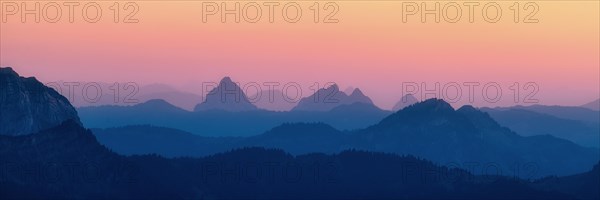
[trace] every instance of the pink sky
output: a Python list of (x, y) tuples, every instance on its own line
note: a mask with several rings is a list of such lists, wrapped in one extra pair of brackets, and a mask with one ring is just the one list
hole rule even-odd
[[(454, 23), (421, 23), (417, 17), (406, 23), (402, 23), (401, 3), (384, 1), (368, 2), (338, 2), (339, 12), (335, 15), (340, 21), (334, 24), (314, 23), (309, 7), (313, 2), (299, 3), (304, 7), (302, 20), (293, 24), (276, 17), (273, 24), (264, 20), (258, 23), (221, 23), (217, 15), (206, 23), (202, 23), (201, 2), (138, 2), (139, 10), (135, 17), (141, 21), (133, 24), (115, 23), (108, 7), (113, 3), (101, 2), (104, 14), (100, 22), (92, 24), (76, 18), (74, 23), (63, 20), (57, 23), (35, 22), (21, 23), (19, 15), (7, 16), (7, 23), (0, 23), (0, 65), (12, 67), (24, 76), (35, 76), (46, 82), (61, 80), (71, 81), (126, 82), (137, 82), (141, 84), (162, 83), (176, 86), (182, 89), (199, 91), (203, 81), (217, 81), (224, 76), (230, 76), (241, 83), (278, 81), (283, 84), (293, 81), (305, 87), (303, 94), (307, 96), (313, 83), (337, 82), (343, 89), (349, 86), (359, 87), (381, 107), (390, 108), (400, 98), (403, 82), (424, 82), (433, 87), (434, 82), (447, 83), (479, 82), (483, 85), (490, 82), (498, 82), (503, 90), (502, 101), (493, 104), (482, 102), (481, 89), (476, 90), (476, 104), (483, 106), (501, 106), (513, 104), (509, 87), (514, 82), (520, 83), (535, 82), (540, 88), (535, 97), (543, 104), (580, 105), (599, 98), (600, 77), (599, 4), (593, 1), (575, 2), (539, 2), (538, 23), (514, 23), (508, 6), (512, 3), (503, 3), (503, 19), (497, 23), (489, 23), (478, 17), (473, 24), (465, 20)], [(466, 93), (468, 88), (463, 87), (461, 92)]]

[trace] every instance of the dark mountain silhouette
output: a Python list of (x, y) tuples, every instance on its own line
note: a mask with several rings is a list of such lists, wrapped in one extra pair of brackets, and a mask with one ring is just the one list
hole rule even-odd
[(51, 88), (45, 86), (33, 77), (27, 78), (19, 76), (11, 67), (6, 68), (0, 68), (0, 135), (21, 135), (28, 134), (59, 125), (63, 122), (69, 120), (74, 120), (79, 123), (79, 118), (76, 111), (70, 104), (68, 100)]
[(275, 112), (275, 111), (258, 110), (242, 112), (231, 112), (220, 110), (212, 110), (193, 112), (189, 112), (164, 103), (164, 105), (144, 106), (145, 104), (133, 106), (106, 106), (79, 108), (78, 112), (85, 126), (91, 128), (107, 128), (134, 125), (144, 125), (144, 124), (177, 129), (204, 136), (249, 136), (258, 135), (274, 127), (287, 122), (323, 122), (341, 130), (356, 129), (363, 128), (378, 122), (391, 112), (384, 111), (371, 104), (364, 104), (358, 103), (350, 105), (343, 105), (326, 112), (312, 111)]
[(593, 110), (598, 111), (600, 111), (600, 99), (597, 99), (597, 100), (590, 102), (586, 104), (580, 106), (582, 107)]
[(134, 155), (157, 154), (167, 157), (196, 157), (205, 156), (232, 149), (234, 144), (242, 138), (224, 137), (215, 138), (207, 137), (203, 137), (179, 130), (169, 128), (157, 127), (146, 125), (139, 125), (137, 126), (129, 126), (116, 128), (102, 129), (93, 129), (92, 131), (100, 143), (106, 146), (110, 149), (123, 155)]
[[(26, 135), (0, 135), (0, 192), (3, 199), (86, 199), (91, 198), (114, 199), (120, 198), (133, 199), (189, 199), (193, 198), (206, 199), (287, 199), (291, 198), (314, 199), (534, 199), (565, 199), (574, 197), (556, 192), (552, 184), (538, 184), (510, 177), (492, 175), (486, 176), (474, 175), (462, 169), (444, 167), (416, 157), (352, 150), (330, 155), (316, 153), (297, 156), (290, 155), (280, 150), (269, 150), (262, 148), (242, 148), (201, 158), (186, 158), (168, 159), (154, 155), (121, 157), (99, 144), (92, 133), (81, 126), (77, 120), (69, 119), (56, 126)], [(450, 133), (463, 134), (453, 130), (491, 130), (481, 136), (496, 136), (497, 124), (492, 120), (481, 117), (487, 115), (471, 107), (465, 107), (455, 111), (443, 101), (432, 100), (411, 106), (388, 117), (378, 124), (355, 134), (370, 139), (375, 138), (371, 130), (380, 129), (384, 134), (393, 134), (395, 128), (406, 127), (393, 123), (413, 120), (405, 117), (412, 115), (421, 120), (416, 124), (418, 128), (405, 128), (395, 134), (427, 130), (435, 134), (446, 134), (436, 129), (440, 127), (450, 128)], [(271, 140), (301, 139), (306, 136), (324, 140), (344, 134), (324, 124), (285, 124), (263, 135)], [(567, 156), (581, 156), (583, 152), (568, 151), (569, 145), (544, 141), (531, 145), (547, 152), (543, 145), (552, 144), (559, 150), (566, 150)], [(171, 130), (161, 129), (183, 139), (193, 139), (190, 134)], [(169, 104), (163, 101), (151, 101), (139, 106), (164, 106)], [(131, 127), (142, 132), (148, 127)], [(575, 191), (568, 188), (558, 188), (568, 193)], [(9, 102), (2, 101), (0, 106), (13, 105)], [(165, 112), (181, 112), (168, 107)], [(159, 133), (152, 136), (167, 141)], [(466, 139), (478, 134), (465, 133)], [(43, 101), (39, 104), (50, 104), (53, 102)], [(471, 126), (462, 126), (467, 122), (472, 122)], [(572, 158), (565, 158), (566, 162), (571, 162)], [(410, 114), (417, 111), (423, 115)], [(565, 176), (564, 181), (573, 179)], [(74, 109), (67, 103), (67, 109)], [(315, 147), (324, 147), (317, 143)], [(590, 173), (597, 173), (597, 168)]]
[(167, 159), (153, 155), (125, 157), (116, 155), (97, 143), (91, 133), (71, 120), (57, 127), (26, 136), (0, 136), (0, 155), (7, 166), (0, 185), (3, 198), (51, 198), (62, 199), (85, 198), (127, 198), (132, 199), (213, 198), (224, 199), (257, 198), (265, 199), (304, 198), (318, 199), (325, 198), (345, 199), (384, 198), (405, 199), (424, 198), (428, 199), (513, 198), (563, 199), (569, 197), (559, 193), (532, 188), (529, 182), (511, 178), (494, 176), (474, 176), (465, 171), (438, 166), (430, 162), (413, 157), (360, 151), (345, 151), (335, 155), (313, 154), (293, 156), (279, 150), (270, 150), (259, 148), (245, 148), (197, 159), (182, 158), (176, 159)]
[(579, 199), (600, 199), (600, 190), (597, 189), (600, 188), (600, 163), (594, 166), (592, 170), (584, 173), (562, 177), (555, 177), (557, 176), (548, 177), (538, 180), (533, 183), (534, 187), (543, 190), (557, 192), (570, 195)]
[(284, 124), (274, 128), (260, 135), (246, 138), (235, 144), (236, 147), (248, 147), (257, 146), (261, 147), (282, 149), (295, 155), (318, 152), (323, 153), (337, 153), (351, 148), (350, 143), (351, 137), (346, 133), (341, 132), (330, 126), (322, 123), (301, 123), (297, 124)]
[(205, 101), (197, 105), (194, 109), (194, 111), (219, 110), (230, 111), (234, 112), (243, 111), (248, 111), (257, 110), (257, 107), (251, 103), (248, 99), (246, 95), (239, 86), (228, 77), (224, 77), (220, 82), (219, 85), (208, 93), (205, 98)]
[(133, 177), (131, 170), (126, 164), (125, 158), (111, 152), (97, 143), (94, 136), (73, 120), (69, 120), (55, 127), (32, 134), (21, 136), (0, 136), (0, 156), (2, 160), (2, 182), (0, 186), (3, 198), (9, 199), (76, 198), (90, 197), (94, 195), (98, 197), (104, 197), (117, 195), (119, 189), (126, 186)]
[[(533, 178), (551, 175), (566, 175), (582, 172), (599, 160), (597, 149), (583, 148), (571, 142), (546, 135), (540, 136), (524, 137), (518, 135), (507, 128), (502, 127), (487, 114), (469, 106), (464, 106), (458, 110), (454, 110), (450, 105), (442, 100), (431, 99), (420, 103), (417, 103), (387, 117), (380, 122), (368, 128), (354, 131), (341, 132), (327, 125), (320, 123), (285, 124), (272, 129), (263, 134), (246, 138), (241, 138), (237, 141), (213, 139), (223, 146), (234, 148), (256, 146), (282, 149), (296, 155), (306, 153), (318, 152), (323, 153), (334, 153), (349, 149), (360, 149), (372, 151), (414, 155), (444, 164), (453, 163), (476, 163), (481, 166), (492, 163), (500, 167), (503, 173), (518, 173), (511, 171), (516, 162), (519, 166), (532, 165), (536, 166), (535, 173), (520, 173), (514, 175), (526, 178)], [(209, 149), (205, 152), (199, 148), (195, 155), (204, 155), (217, 151)], [(125, 146), (132, 146), (125, 139), (121, 139)], [(153, 151), (162, 155), (171, 155), (163, 152)], [(121, 130), (121, 134), (128, 134), (126, 130)]]
[(406, 107), (414, 104), (419, 102), (412, 94), (409, 94), (405, 95), (396, 103), (392, 109), (394, 111), (398, 111)]
[(584, 148), (568, 141), (550, 136), (521, 137), (507, 128), (499, 126), (489, 115), (470, 106), (465, 106), (456, 111), (447, 103), (442, 100), (430, 99), (408, 107), (383, 119), (380, 123), (359, 132), (372, 142), (374, 151), (392, 152), (419, 156), (437, 162), (462, 162), (495, 163), (507, 170), (513, 163), (534, 163), (540, 169), (536, 171), (535, 177), (550, 175), (564, 175), (582, 172), (588, 167), (594, 165), (599, 159), (598, 149)]
[(546, 135), (546, 134), (569, 140), (583, 146), (600, 148), (600, 124), (596, 123), (561, 118), (551, 115), (528, 110), (515, 108), (511, 109), (500, 109), (482, 108), (482, 111), (489, 113), (491, 117), (503, 126), (507, 127), (514, 131), (518, 134), (523, 136)]
[(349, 95), (339, 90), (338, 86), (335, 84), (329, 87), (320, 89), (312, 95), (301, 99), (296, 107), (293, 108), (294, 111), (328, 111), (332, 109), (341, 105), (347, 105), (357, 103), (373, 104), (372, 100), (368, 97), (364, 95), (360, 89), (356, 89)]

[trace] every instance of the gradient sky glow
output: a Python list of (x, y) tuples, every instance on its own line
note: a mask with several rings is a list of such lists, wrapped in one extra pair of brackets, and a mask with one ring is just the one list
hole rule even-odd
[[(240, 83), (277, 81), (284, 82), (295, 81), (307, 88), (314, 82), (337, 82), (343, 89), (348, 86), (359, 87), (381, 107), (389, 108), (401, 97), (401, 82), (447, 83), (452, 82), (498, 82), (507, 93), (512, 82), (536, 82), (540, 89), (536, 97), (543, 104), (578, 105), (600, 98), (600, 21), (598, 1), (536, 1), (540, 11), (535, 15), (539, 23), (513, 23), (513, 12), (508, 8), (516, 1), (497, 1), (502, 8), (502, 19), (496, 23), (485, 22), (481, 15), (482, 3), (475, 11), (475, 23), (469, 23), (465, 7), (460, 21), (456, 23), (434, 22), (433, 16), (428, 16), (426, 23), (421, 23), (419, 15), (409, 16), (408, 22), (402, 23), (402, 2), (386, 1), (338, 1), (339, 11), (335, 16), (340, 23), (329, 24), (312, 22), (313, 12), (307, 8), (315, 1), (301, 1), (302, 19), (297, 23), (286, 23), (281, 16), (281, 6), (275, 10), (275, 23), (269, 23), (264, 9), (260, 23), (235, 22), (220, 23), (220, 16), (209, 16), (207, 24), (202, 22), (202, 1), (138, 1), (139, 11), (135, 16), (140, 22), (135, 24), (113, 23), (112, 12), (107, 8), (115, 2), (102, 0), (103, 15), (99, 23), (87, 23), (81, 17), (81, 7), (75, 10), (75, 24), (64, 19), (57, 23), (33, 22), (33, 15), (29, 16), (26, 23), (21, 23), (19, 15), (7, 16), (7, 21), (0, 26), (0, 65), (12, 67), (24, 76), (35, 76), (46, 82), (61, 80), (74, 81), (124, 82), (130, 81), (142, 84), (165, 83), (189, 90), (201, 90), (191, 87), (206, 81), (217, 81), (224, 76), (230, 76)], [(491, 106), (509, 105), (513, 96), (507, 96), (500, 102)], [(524, 17), (528, 12), (521, 10), (520, 17)], [(321, 9), (321, 18), (328, 13)], [(519, 1), (521, 8), (527, 2)], [(63, 6), (63, 18), (67, 10)], [(321, 6), (327, 2), (319, 1)]]

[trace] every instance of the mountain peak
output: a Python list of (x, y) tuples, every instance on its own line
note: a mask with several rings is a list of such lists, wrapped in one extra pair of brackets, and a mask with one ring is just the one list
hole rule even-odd
[(465, 105), (463, 106), (456, 111), (469, 112), (473, 112), (477, 111), (480, 112), (480, 111), (476, 109), (476, 108), (471, 105)]
[(63, 122), (69, 120), (73, 120), (81, 125), (77, 112), (67, 99), (51, 88), (47, 87), (34, 78), (25, 78), (20, 76), (11, 68), (0, 68), (0, 97), (5, 97), (0, 99), (0, 124), (4, 124), (0, 128), (0, 135), (24, 135), (33, 133), (59, 125)]
[(197, 111), (215, 110), (234, 111), (244, 111), (257, 110), (258, 108), (249, 101), (246, 94), (244, 92), (230, 77), (226, 76), (220, 81), (219, 85), (209, 92), (205, 97), (205, 101), (197, 105), (194, 110)]
[(228, 76), (226, 76), (222, 78), (220, 82), (220, 84), (227, 83), (233, 83), (232, 79)]
[(362, 91), (358, 88), (354, 89), (350, 96), (365, 96)]
[(369, 104), (373, 104), (372, 100), (367, 96), (358, 88), (357, 87), (347, 99), (347, 103), (346, 104), (362, 103)]

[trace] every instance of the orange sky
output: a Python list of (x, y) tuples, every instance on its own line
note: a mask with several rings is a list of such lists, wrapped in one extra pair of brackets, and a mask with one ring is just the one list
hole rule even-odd
[[(539, 23), (522, 23), (525, 16), (531, 12), (534, 6), (524, 9), (525, 1), (519, 1), (519, 24), (513, 21), (514, 12), (510, 8), (516, 1), (497, 1), (502, 9), (502, 16), (497, 23), (486, 22), (482, 16), (483, 1), (474, 10), (474, 23), (469, 23), (467, 7), (462, 6), (462, 18), (456, 23), (448, 23), (441, 15), (441, 23), (434, 23), (434, 15), (427, 15), (427, 23), (422, 23), (420, 14), (408, 16), (405, 24), (402, 19), (403, 5), (401, 1), (336, 1), (338, 12), (333, 16), (339, 23), (321, 23), (334, 6), (324, 9), (325, 1), (319, 1), (319, 24), (313, 21), (314, 12), (310, 8), (316, 1), (298, 1), (303, 13), (298, 23), (287, 23), (282, 16), (283, 1), (274, 11), (274, 23), (269, 23), (267, 8), (263, 6), (261, 19), (258, 23), (234, 22), (233, 15), (227, 15), (228, 21), (222, 24), (220, 15), (210, 15), (204, 24), (202, 1), (151, 1), (135, 2), (139, 11), (133, 16), (139, 23), (123, 23), (123, 18), (134, 8), (124, 9), (125, 1), (119, 1), (120, 13), (118, 24), (113, 21), (114, 12), (109, 8), (116, 1), (97, 1), (103, 11), (98, 23), (85, 22), (81, 13), (84, 3), (74, 8), (74, 23), (69, 23), (67, 7), (62, 6), (62, 18), (56, 23), (49, 23), (44, 19), (55, 17), (55, 8), (49, 6), (39, 23), (34, 23), (35, 15), (26, 15), (26, 22), (22, 24), (20, 12), (14, 15), (8, 10), (14, 1), (2, 1), (0, 15), (7, 19), (0, 24), (0, 65), (13, 67), (24, 76), (35, 76), (46, 82), (59, 80), (112, 82), (165, 83), (189, 90), (201, 90), (199, 84), (204, 81), (217, 81), (224, 76), (230, 76), (240, 83), (278, 81), (283, 83), (294, 81), (306, 88), (305, 96), (313, 82), (337, 82), (343, 89), (348, 86), (359, 87), (381, 107), (389, 108), (400, 98), (402, 82), (425, 82), (432, 87), (435, 82), (443, 84), (453, 82), (498, 82), (504, 91), (502, 101), (492, 104), (480, 102), (480, 105), (499, 106), (511, 104), (513, 97), (508, 87), (514, 82), (522, 83), (535, 82), (540, 88), (535, 97), (543, 104), (579, 105), (599, 98), (600, 60), (599, 1), (536, 1), (538, 12), (533, 16)], [(454, 8), (448, 7), (447, 17), (455, 16)], [(252, 7), (247, 8), (249, 18), (256, 14)], [(49, 2), (40, 0), (40, 11)], [(26, 6), (34, 7), (34, 1), (27, 1)], [(446, 6), (450, 2), (440, 1), (440, 7)], [(426, 6), (433, 6), (434, 2), (426, 0)], [(247, 5), (249, 1), (239, 1), (241, 6)], [(226, 6), (233, 6), (235, 1), (228, 1)], [(487, 10), (492, 19), (495, 12)], [(88, 15), (94, 16), (94, 12), (88, 10)], [(293, 8), (289, 16), (295, 16)], [(22, 9), (21, 2), (16, 3)]]

